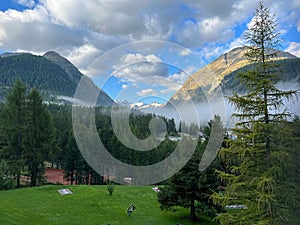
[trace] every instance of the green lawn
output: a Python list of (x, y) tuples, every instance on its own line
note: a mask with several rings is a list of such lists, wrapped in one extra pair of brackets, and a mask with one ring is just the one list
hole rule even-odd
[[(188, 220), (189, 213), (188, 209), (179, 208), (177, 212), (171, 212), (161, 211), (158, 204), (156, 194), (150, 187), (120, 186), (115, 186), (115, 191), (112, 196), (109, 195), (106, 186), (56, 186), (45, 186), (33, 188), (27, 188), (5, 191), (0, 191), (0, 224), (7, 225), (13, 224), (24, 225), (33, 225), (37, 224), (44, 225), (50, 224), (75, 225), (106, 225), (109, 223), (113, 225), (174, 225), (178, 222), (184, 225), (198, 224), (205, 225), (213, 225), (216, 223), (210, 222), (210, 218), (201, 217), (199, 223), (190, 223)], [(61, 188), (68, 188), (75, 194), (62, 196), (56, 191)], [(126, 215), (126, 210), (130, 203), (135, 203), (136, 209), (131, 216)]]

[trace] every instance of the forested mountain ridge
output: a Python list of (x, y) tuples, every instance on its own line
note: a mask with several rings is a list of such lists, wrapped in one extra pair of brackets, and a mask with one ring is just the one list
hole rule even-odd
[[(233, 79), (238, 71), (249, 69), (249, 63), (244, 56), (244, 47), (238, 47), (222, 55), (214, 61), (203, 68), (200, 69), (190, 76), (179, 90), (170, 98), (169, 102), (178, 103), (191, 100), (197, 103), (205, 101), (205, 96), (204, 92), (207, 94), (213, 94), (218, 86), (220, 85), (223, 93), (231, 93), (236, 90), (240, 90), (244, 88), (238, 81)], [(293, 55), (287, 52), (280, 51), (275, 60), (282, 65), (282, 71), (281, 78), (286, 82), (297, 80), (300, 81), (300, 59)]]
[[(282, 72), (279, 74), (280, 78), (280, 82), (278, 85), (285, 89), (285, 87), (290, 87), (291, 82), (292, 84), (300, 86), (300, 58), (290, 58), (278, 60), (277, 63), (279, 65)], [(246, 88), (244, 84), (241, 83), (239, 79), (236, 79), (236, 75), (241, 72), (245, 71), (250, 70), (253, 65), (247, 65), (229, 74), (221, 81), (220, 86), (224, 95), (227, 95), (232, 94), (233, 91), (240, 93), (244, 92)]]
[[(30, 88), (34, 87), (38, 89), (43, 97), (44, 100), (48, 101), (59, 102), (58, 96), (65, 96), (71, 98), (73, 98), (78, 84), (80, 80), (84, 75), (70, 62), (55, 52), (51, 51), (42, 56), (39, 56), (28, 53), (5, 53), (0, 56), (0, 100), (3, 101), (7, 93), (11, 88), (18, 77), (24, 84)], [(104, 106), (112, 105), (113, 101), (105, 92), (101, 91), (100, 92), (97, 104)], [(88, 78), (87, 79), (89, 84), (94, 88), (97, 86)]]

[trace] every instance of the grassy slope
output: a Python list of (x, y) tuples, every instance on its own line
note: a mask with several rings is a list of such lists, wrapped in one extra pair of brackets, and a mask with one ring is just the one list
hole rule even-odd
[[(174, 225), (179, 222), (185, 225), (192, 224), (196, 224), (188, 222), (188, 210), (181, 208), (175, 212), (160, 211), (155, 192), (149, 187), (139, 187), (115, 186), (115, 191), (112, 196), (109, 196), (106, 186), (69, 186), (69, 189), (73, 191), (74, 195), (66, 195), (62, 196), (58, 194), (57, 190), (66, 187), (60, 186), (44, 186), (35, 188), (28, 188), (6, 191), (0, 191), (0, 224), (10, 225), (11, 224), (33, 225), (38, 224), (44, 225), (51, 224), (60, 224), (65, 225), (70, 224), (75, 225), (79, 224), (94, 225), (106, 225), (110, 223), (113, 225), (151, 225)], [(126, 210), (130, 203), (135, 203), (136, 209), (131, 216), (126, 215)], [(204, 217), (199, 224), (214, 224)]]

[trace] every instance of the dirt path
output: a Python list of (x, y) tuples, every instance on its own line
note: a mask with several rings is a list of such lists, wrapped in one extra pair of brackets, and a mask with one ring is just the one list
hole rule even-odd
[(70, 185), (70, 181), (68, 181), (64, 180), (64, 171), (60, 169), (52, 168), (47, 168), (45, 172), (45, 177), (48, 183), (49, 182), (55, 184), (59, 184)]

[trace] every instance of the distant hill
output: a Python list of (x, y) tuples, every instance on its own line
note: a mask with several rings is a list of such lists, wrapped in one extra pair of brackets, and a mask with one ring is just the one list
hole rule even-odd
[[(97, 88), (93, 82), (89, 78), (85, 76), (69, 61), (55, 52), (51, 51), (42, 56), (39, 56), (28, 53), (5, 53), (0, 56), (0, 100), (3, 101), (6, 95), (14, 83), (16, 79), (20, 78), (25, 85), (30, 88), (34, 87), (38, 89), (43, 97), (43, 100), (57, 102), (66, 101), (61, 99), (72, 99), (75, 93), (78, 84), (82, 77), (85, 77), (90, 87)], [(105, 106), (112, 105), (113, 101), (106, 93), (101, 90), (96, 104)]]
[[(237, 72), (250, 69), (251, 66), (244, 56), (244, 48), (240, 47), (232, 50), (222, 55), (214, 61), (196, 72), (188, 78), (181, 88), (170, 98), (169, 103), (176, 104), (183, 102), (192, 100), (196, 103), (203, 102), (206, 98), (204, 92), (211, 96), (215, 91), (219, 84), (223, 93), (229, 94), (235, 91), (241, 91), (246, 87), (235, 79)], [(283, 73), (281, 75), (283, 82), (300, 82), (300, 59), (289, 53), (281, 51), (276, 59), (282, 66)]]

